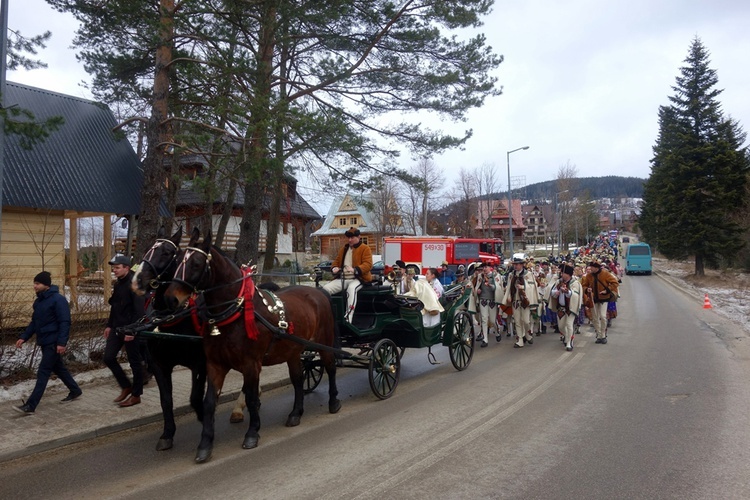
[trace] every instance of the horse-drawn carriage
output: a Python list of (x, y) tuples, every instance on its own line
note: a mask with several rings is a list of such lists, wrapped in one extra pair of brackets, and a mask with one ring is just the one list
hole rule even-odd
[[(448, 348), (451, 362), (457, 371), (465, 370), (470, 363), (474, 353), (473, 322), (464, 307), (472, 290), (461, 286), (448, 287), (441, 299), (444, 311), (440, 313), (440, 322), (432, 326), (424, 326), (420, 300), (413, 297), (397, 296), (392, 285), (374, 283), (362, 287), (358, 293), (357, 305), (351, 323), (345, 321), (346, 299), (342, 292), (331, 297), (332, 305), (341, 347), (360, 351), (355, 354), (343, 349), (336, 349), (336, 355), (341, 361), (339, 366), (368, 369), (370, 388), (378, 398), (385, 399), (391, 396), (397, 387), (400, 376), (401, 356), (406, 348), (428, 348), (429, 362), (436, 363), (431, 347), (440, 344)], [(306, 393), (315, 389), (322, 377), (323, 369), (315, 352), (307, 351), (303, 354)]]
[[(151, 290), (162, 311), (132, 331), (154, 341), (164, 341), (189, 330), (188, 337), (202, 336), (199, 349), (188, 347), (188, 355), (206, 354), (189, 366), (195, 375), (190, 401), (204, 426), (195, 462), (204, 462), (210, 458), (214, 436), (214, 413), (226, 374), (232, 368), (244, 374), (243, 392), (250, 419), (242, 448), (253, 448), (258, 445), (260, 424), (259, 378), (261, 366), (287, 363), (295, 395), (293, 408), (287, 419), (287, 426), (298, 426), (303, 412), (303, 395), (318, 386), (324, 369), (329, 377), (329, 413), (336, 413), (341, 408), (335, 379), (336, 365), (368, 368), (371, 389), (380, 400), (390, 397), (398, 384), (403, 349), (428, 347), (440, 344), (448, 346), (451, 361), (457, 370), (464, 370), (471, 361), (474, 348), (472, 319), (461, 307), (469, 298), (470, 290), (462, 287), (447, 290), (443, 298), (444, 306), (439, 325), (424, 327), (417, 299), (396, 296), (392, 287), (375, 284), (365, 287), (360, 293), (352, 324), (343, 321), (346, 299), (341, 296), (330, 297), (316, 287), (296, 285), (284, 288), (275, 293), (255, 286), (253, 274), (240, 268), (211, 243), (210, 232), (199, 245), (199, 233), (195, 230), (186, 249), (178, 249), (181, 231), (168, 239), (160, 237), (144, 258), (134, 280), (134, 287), (140, 291)], [(166, 425), (156, 449), (169, 449), (174, 433), (171, 391), (171, 371), (174, 365), (187, 363), (165, 352), (160, 355), (163, 375), (157, 377)], [(169, 333), (151, 328), (154, 324), (165, 325), (178, 325)], [(204, 379), (209, 386), (200, 405)]]

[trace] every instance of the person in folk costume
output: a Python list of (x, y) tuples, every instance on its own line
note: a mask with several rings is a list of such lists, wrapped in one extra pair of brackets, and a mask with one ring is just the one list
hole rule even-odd
[[(612, 320), (617, 317), (617, 310), (616, 295), (609, 300), (607, 307), (607, 328), (611, 327)], [(602, 268), (608, 270), (613, 276), (617, 277), (615, 265), (608, 261), (602, 265)], [(618, 277), (618, 284), (622, 282)]]
[[(481, 343), (481, 347), (487, 347), (489, 336), (491, 331), (496, 329), (497, 305), (496, 297), (498, 284), (494, 269), (492, 265), (488, 263), (482, 263), (476, 272), (477, 276), (474, 287), (475, 302), (478, 306), (481, 332), (477, 339)], [(495, 331), (498, 342), (500, 338)]]
[(542, 334), (546, 334), (547, 324), (557, 332), (559, 332), (557, 321), (557, 316), (549, 307), (549, 292), (558, 274), (558, 266), (554, 264), (548, 266), (544, 278), (546, 285), (541, 293), (541, 294), (544, 299), (540, 307), (543, 307), (542, 325), (541, 332)]
[(594, 305), (592, 313), (592, 320), (596, 333), (596, 339), (595, 343), (603, 344), (607, 344), (607, 309), (609, 301), (615, 299), (618, 293), (618, 285), (617, 278), (612, 275), (609, 271), (602, 269), (601, 265), (597, 260), (592, 260), (589, 264), (589, 273), (584, 276), (581, 282), (584, 291), (593, 294), (593, 301)]
[[(586, 319), (584, 302), (582, 299), (581, 302), (579, 312), (576, 318), (575, 325), (575, 330), (578, 331), (580, 327), (585, 324), (585, 319)], [(581, 260), (576, 262), (574, 269), (574, 277), (580, 282), (584, 274), (583, 267), (583, 261)]]
[(414, 281), (413, 276), (408, 275), (406, 264), (401, 260), (397, 260), (392, 268), (397, 277), (393, 284), (396, 295), (404, 295), (411, 290)]
[(567, 351), (573, 351), (574, 329), (574, 324), (579, 313), (583, 294), (580, 282), (574, 276), (574, 269), (572, 265), (566, 263), (561, 266), (560, 277), (552, 285), (549, 295), (549, 301), (550, 308), (558, 315), (558, 323), (560, 331), (564, 336), (563, 340)]
[(423, 306), (422, 312), (423, 318), (423, 327), (431, 327), (440, 324), (441, 318), (440, 314), (444, 311), (444, 307), (440, 304), (438, 295), (434, 287), (426, 279), (415, 281), (411, 289), (404, 295), (415, 297), (419, 299)]
[(533, 344), (533, 338), (530, 331), (531, 325), (531, 309), (532, 305), (538, 307), (538, 292), (536, 282), (532, 273), (526, 270), (524, 259), (518, 257), (513, 259), (513, 270), (509, 275), (508, 281), (502, 303), (507, 306), (512, 306), (513, 310), (513, 322), (516, 335), (516, 342), (513, 348), (520, 348), (524, 347), (524, 339), (529, 344)]
[(533, 258), (527, 263), (527, 269), (533, 276), (537, 285), (537, 307), (531, 307), (531, 331), (538, 336), (541, 335), (542, 325), (543, 325), (542, 316), (544, 312), (543, 291), (546, 286), (546, 282), (545, 278), (541, 273), (541, 269), (539, 265), (534, 263)]
[(346, 290), (347, 308), (345, 320), (351, 324), (357, 300), (357, 292), (364, 284), (372, 281), (371, 269), (373, 264), (371, 250), (368, 245), (362, 244), (360, 240), (360, 230), (352, 227), (344, 233), (348, 240), (347, 244), (341, 247), (336, 258), (333, 263), (332, 272), (336, 278), (322, 287), (330, 295)]

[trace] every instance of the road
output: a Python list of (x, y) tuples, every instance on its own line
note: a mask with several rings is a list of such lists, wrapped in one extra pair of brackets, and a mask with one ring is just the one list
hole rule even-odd
[(514, 351), (508, 339), (478, 351), (470, 367), (464, 373), (453, 370), (444, 347), (435, 348), (440, 366), (426, 363), (426, 350), (407, 350), (403, 361), (401, 382), (393, 398), (379, 402), (370, 393), (365, 370), (340, 370), (343, 410), (337, 415), (326, 414), (325, 381), (315, 393), (307, 397), (302, 426), (286, 429), (282, 424), (291, 406), (291, 391), (286, 387), (263, 395), (261, 442), (257, 450), (240, 449), (244, 427), (226, 423), (229, 407), (221, 407), (214, 458), (204, 466), (191, 463), (200, 428), (187, 416), (179, 422), (175, 449), (168, 452), (153, 452), (159, 426), (149, 426), (77, 446), (5, 464), (0, 472), (0, 498), (249, 498), (258, 499), (311, 498), (439, 498), (623, 498), (725, 499), (750, 497), (750, 436), (748, 432), (750, 343), (744, 332), (655, 276), (624, 278), (620, 310), (606, 345), (594, 344), (593, 330), (585, 325), (572, 353), (565, 352), (555, 333), (537, 337), (535, 345)]

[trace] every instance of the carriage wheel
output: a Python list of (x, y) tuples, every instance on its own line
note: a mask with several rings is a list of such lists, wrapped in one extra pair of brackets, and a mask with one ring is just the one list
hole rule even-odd
[(393, 393), (398, 385), (400, 374), (400, 359), (398, 348), (392, 340), (386, 338), (377, 342), (373, 348), (369, 364), (369, 381), (371, 389), (380, 400), (389, 398)]
[(301, 358), (303, 373), (303, 388), (304, 394), (308, 394), (314, 391), (320, 383), (322, 379), (324, 370), (319, 357), (316, 352), (306, 351), (302, 354)]
[[(454, 316), (454, 320), (452, 326), (451, 341), (449, 345), (449, 351), (451, 362), (456, 370), (461, 371), (467, 368), (472, 359), (475, 345), (473, 341), (473, 323), (469, 314), (465, 311), (461, 311)], [(451, 326), (446, 327), (451, 329)]]

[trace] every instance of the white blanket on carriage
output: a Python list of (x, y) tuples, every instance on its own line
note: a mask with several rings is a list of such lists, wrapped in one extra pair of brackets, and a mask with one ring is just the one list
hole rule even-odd
[(417, 297), (424, 306), (422, 310), (423, 318), (423, 325), (427, 327), (436, 325), (440, 323), (440, 313), (444, 311), (443, 307), (440, 303), (436, 293), (430, 284), (425, 280), (416, 280), (411, 290), (403, 295)]

